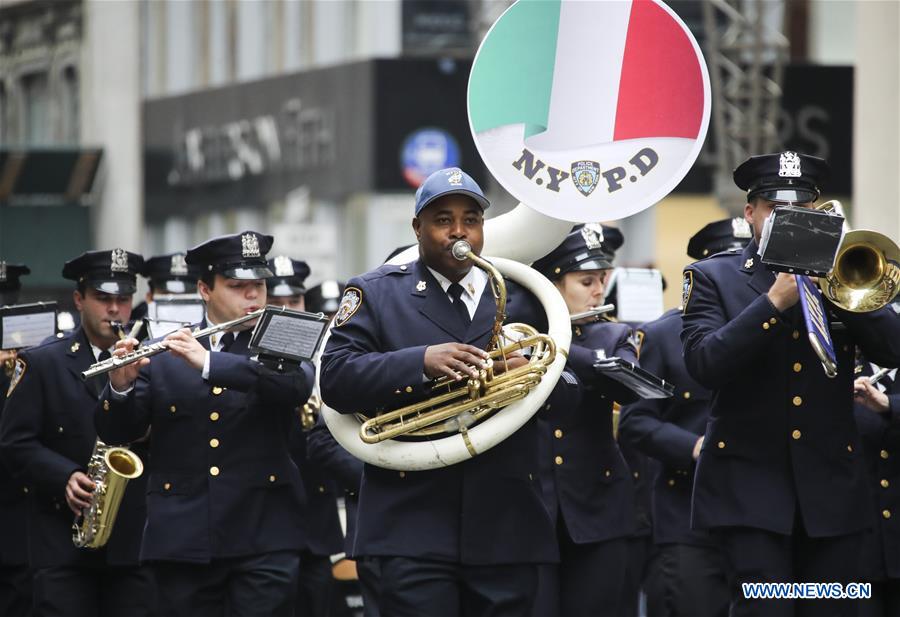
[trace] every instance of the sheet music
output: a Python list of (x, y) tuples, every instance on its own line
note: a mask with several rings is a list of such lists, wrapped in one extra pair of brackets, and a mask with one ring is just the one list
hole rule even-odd
[(152, 302), (148, 304), (148, 315), (153, 321), (168, 322), (176, 322), (180, 324), (193, 324), (198, 323), (203, 319), (204, 311), (202, 303), (198, 302)]
[(616, 287), (617, 318), (622, 322), (642, 323), (654, 320), (661, 316), (664, 311), (661, 273), (656, 269), (633, 268), (617, 268)]
[(0, 341), (0, 349), (15, 349), (33, 346), (39, 344), (45, 339), (54, 335), (56, 331), (56, 312), (51, 310), (47, 312), (22, 314), (18, 315), (7, 315), (2, 317), (2, 341)]
[(284, 354), (310, 359), (314, 356), (322, 332), (328, 322), (274, 314), (259, 339), (258, 346), (265, 352), (275, 354)]

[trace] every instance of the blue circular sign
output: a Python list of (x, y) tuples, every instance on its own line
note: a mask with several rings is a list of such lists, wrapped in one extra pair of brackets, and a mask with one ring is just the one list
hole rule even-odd
[(424, 128), (414, 132), (405, 139), (401, 151), (401, 165), (404, 178), (414, 188), (418, 188), (425, 179), (432, 173), (441, 169), (460, 165), (460, 149), (455, 139), (446, 131), (436, 128)]

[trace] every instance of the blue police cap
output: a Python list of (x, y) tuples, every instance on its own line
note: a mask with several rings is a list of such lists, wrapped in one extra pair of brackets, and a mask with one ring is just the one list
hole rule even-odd
[(149, 279), (150, 287), (155, 291), (173, 294), (193, 293), (196, 289), (196, 282), (200, 278), (201, 270), (197, 265), (189, 266), (186, 261), (186, 255), (183, 251), (150, 257), (145, 260), (141, 275)]
[(8, 263), (4, 260), (0, 260), (0, 292), (16, 291), (22, 288), (19, 278), (30, 273), (30, 268), (23, 264), (18, 264)]
[(757, 196), (776, 202), (802, 203), (815, 201), (820, 195), (820, 187), (830, 173), (830, 167), (824, 159), (791, 151), (753, 156), (737, 167), (732, 174), (736, 185), (747, 193), (748, 201)]
[(117, 248), (112, 250), (89, 251), (65, 263), (62, 272), (63, 277), (86, 285), (104, 293), (120, 295), (129, 295), (134, 293), (136, 289), (136, 276), (143, 268), (144, 261), (141, 255)]
[(743, 248), (753, 238), (753, 233), (748, 222), (742, 217), (731, 218), (715, 221), (708, 224), (690, 238), (687, 249), (687, 253), (691, 258), (699, 260), (711, 255), (733, 248)]
[(186, 261), (189, 266), (198, 266), (202, 272), (215, 272), (232, 279), (249, 280), (267, 279), (273, 275), (267, 264), (265, 257), (274, 242), (273, 236), (252, 231), (245, 231), (240, 233), (213, 238), (189, 250), (186, 255)]
[(346, 284), (343, 282), (335, 280), (326, 280), (310, 288), (304, 296), (306, 310), (314, 313), (321, 312), (327, 314), (333, 314), (337, 312)]
[(269, 268), (275, 275), (267, 280), (268, 294), (274, 297), (290, 297), (305, 294), (304, 282), (310, 273), (310, 268), (306, 262), (293, 259), (287, 256), (279, 255), (268, 261)]
[(535, 262), (532, 267), (551, 279), (559, 278), (568, 272), (612, 268), (616, 250), (624, 244), (624, 237), (619, 229), (597, 223), (590, 223), (575, 226), (560, 245), (549, 254)]
[(421, 184), (416, 193), (415, 215), (418, 216), (421, 210), (440, 197), (452, 194), (459, 194), (471, 197), (484, 210), (488, 208), (490, 204), (479, 185), (467, 174), (457, 167), (441, 169), (433, 173)]

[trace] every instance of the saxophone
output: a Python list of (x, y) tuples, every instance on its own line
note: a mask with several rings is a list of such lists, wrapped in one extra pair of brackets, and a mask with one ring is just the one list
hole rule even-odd
[(139, 477), (143, 471), (143, 464), (140, 458), (128, 448), (107, 445), (98, 438), (88, 464), (87, 475), (94, 484), (90, 507), (85, 509), (74, 521), (72, 540), (76, 547), (95, 549), (103, 547), (110, 537), (126, 486), (129, 480)]

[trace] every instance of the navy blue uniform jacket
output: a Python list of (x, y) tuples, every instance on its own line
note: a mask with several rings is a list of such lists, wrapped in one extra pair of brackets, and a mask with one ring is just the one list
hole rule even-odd
[(299, 418), (295, 416), (291, 426), (290, 444), (292, 457), (300, 472), (305, 491), (306, 501), (303, 508), (303, 520), (307, 541), (306, 550), (317, 556), (329, 556), (343, 551), (344, 538), (337, 509), (337, 494), (336, 485), (327, 471), (309, 456), (309, 450), (307, 444), (307, 433), (303, 431)]
[(695, 477), (692, 518), (694, 527), (745, 526), (791, 535), (798, 506), (806, 532), (813, 538), (855, 533), (871, 524), (871, 513), (859, 508), (867, 499), (862, 460), (853, 412), (854, 344), (858, 344), (872, 361), (889, 365), (900, 363), (900, 323), (889, 308), (867, 314), (854, 314), (831, 307), (832, 322), (843, 322), (830, 328), (839, 367), (836, 378), (827, 378), (807, 339), (799, 303), (781, 315), (765, 296), (776, 276), (761, 265), (753, 241), (743, 251), (721, 253), (691, 265), (685, 270), (685, 308), (682, 338), (687, 369), (697, 381), (714, 391), (711, 414)]
[(614, 401), (632, 400), (634, 394), (616, 382), (596, 375), (593, 367), (596, 350), (602, 350), (606, 357), (617, 357), (637, 363), (631, 328), (624, 324), (600, 321), (574, 327), (567, 370), (576, 374), (581, 387), (579, 396), (561, 404), (555, 404), (540, 417), (538, 423), (541, 430), (541, 478), (545, 500), (554, 519), (561, 514), (570, 538), (577, 544), (589, 543), (630, 536), (635, 531), (634, 486), (630, 471), (614, 439), (612, 429), (612, 407)]
[[(85, 471), (97, 437), (93, 419), (93, 412), (102, 383), (82, 381), (80, 373), (94, 363), (95, 359), (84, 331), (80, 327), (60, 339), (54, 339), (22, 352), (19, 357), (27, 365), (23, 375), (6, 402), (0, 427), (0, 451), (9, 469), (28, 489), (29, 506), (28, 529), (29, 561), (32, 567), (114, 565), (134, 565), (138, 563), (141, 533), (145, 520), (144, 495), (146, 476), (129, 481), (110, 540), (105, 548), (97, 551), (76, 548), (70, 539), (74, 517), (65, 500), (65, 488), (71, 474), (76, 471)], [(132, 447), (146, 464), (146, 450), (139, 444)], [(131, 441), (143, 437), (142, 433), (126, 441)]]
[[(22, 533), (27, 527), (28, 514), (26, 485), (13, 477), (0, 456), (0, 566), (28, 564), (27, 543), (27, 533)], [(10, 378), (2, 366), (0, 366), (0, 408), (3, 407), (10, 382)]]
[[(861, 438), (867, 471), (867, 477), (876, 524), (864, 534), (862, 545), (862, 564), (863, 580), (883, 580), (887, 578), (900, 579), (900, 385), (895, 375), (893, 382), (884, 382), (889, 403), (889, 411), (883, 416), (859, 404), (855, 403), (855, 415)], [(866, 361), (864, 375), (871, 375), (870, 367)]]
[(676, 388), (673, 397), (666, 399), (641, 399), (623, 408), (620, 423), (620, 438), (659, 462), (654, 475), (651, 504), (654, 542), (659, 543), (709, 544), (708, 535), (690, 529), (691, 495), (694, 472), (693, 448), (696, 442), (704, 433), (710, 409), (711, 392), (696, 382), (688, 373), (684, 362), (680, 337), (682, 326), (681, 310), (672, 309), (658, 319), (640, 326), (638, 332), (642, 339), (640, 350), (640, 361), (643, 368), (673, 384)]
[[(141, 550), (142, 559), (205, 563), (215, 558), (236, 557), (283, 550), (300, 550), (306, 543), (300, 515), (305, 493), (298, 469), (291, 459), (288, 440), (297, 402), (308, 400), (312, 384), (312, 370), (309, 364), (280, 374), (251, 359), (247, 347), (249, 331), (237, 337), (228, 352), (211, 352), (209, 380), (171, 353), (153, 356), (126, 397), (113, 396), (107, 384), (94, 414), (99, 435), (109, 443), (128, 442), (152, 428), (146, 527)], [(208, 338), (200, 341), (208, 349)]]
[[(541, 499), (537, 470), (538, 434), (534, 418), (502, 443), (470, 460), (449, 467), (419, 472), (401, 472), (365, 465), (352, 554), (370, 556), (403, 556), (471, 564), (531, 563), (555, 561), (557, 552), (552, 525)], [(483, 348), (488, 344), (496, 309), (489, 285), (485, 287), (471, 325), (465, 330), (447, 295), (421, 261), (402, 266), (385, 266), (350, 281), (347, 287), (359, 289), (363, 298), (354, 315), (333, 329), (322, 359), (321, 386), (325, 403), (342, 413), (393, 409), (425, 398), (427, 383), (423, 380), (425, 347), (448, 342), (464, 342)], [(525, 322), (540, 327), (546, 318), (532, 296), (510, 281), (508, 287), (507, 322)]]

